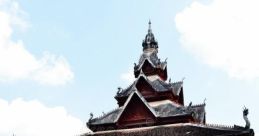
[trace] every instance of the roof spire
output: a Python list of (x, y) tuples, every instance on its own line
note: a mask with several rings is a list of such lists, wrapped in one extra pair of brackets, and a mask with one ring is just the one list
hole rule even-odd
[(154, 34), (152, 32), (151, 26), (151, 22), (149, 19), (148, 25), (149, 23), (148, 32), (145, 37), (145, 39), (144, 39), (142, 44), (143, 48), (143, 50), (153, 49), (157, 49), (158, 48), (158, 44), (156, 40), (155, 39)]
[(148, 33), (151, 33), (152, 31), (151, 26), (151, 22), (149, 18), (149, 22), (148, 25), (149, 23)]

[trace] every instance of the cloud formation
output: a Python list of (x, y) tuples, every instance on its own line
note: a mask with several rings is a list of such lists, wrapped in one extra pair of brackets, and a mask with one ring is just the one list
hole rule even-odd
[(198, 58), (210, 66), (221, 70), (227, 73), (231, 77), (242, 79), (253, 79), (259, 77), (259, 65), (258, 61), (259, 55), (259, 15), (258, 17), (259, 9), (259, 0), (212, 0), (211, 3), (204, 4), (198, 1), (195, 1), (175, 16), (176, 27), (180, 34), (181, 45)]
[(21, 30), (25, 30), (29, 24), (21, 18), (26, 13), (21, 10), (18, 3), (14, 0), (0, 0), (0, 60), (0, 82), (7, 82), (27, 79), (35, 81), (41, 84), (54, 85), (62, 85), (67, 83), (71, 81), (74, 76), (72, 72), (68, 63), (64, 57), (48, 53), (44, 53), (43, 57), (37, 58), (25, 48), (22, 40), (18, 40), (16, 41), (12, 39), (12, 35), (14, 31)]
[(19, 136), (75, 136), (76, 134), (80, 134), (80, 128), (85, 125), (78, 119), (68, 114), (66, 110), (62, 107), (55, 107), (51, 108), (46, 106), (35, 100), (31, 101), (25, 101), (22, 99), (17, 99), (10, 102), (0, 99), (0, 136), (12, 136), (13, 134)]

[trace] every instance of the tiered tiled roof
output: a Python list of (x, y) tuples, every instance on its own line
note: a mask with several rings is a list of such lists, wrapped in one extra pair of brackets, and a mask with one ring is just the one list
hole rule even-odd
[(205, 110), (205, 104), (190, 106), (185, 106), (179, 105), (171, 101), (166, 103), (162, 103), (158, 105), (155, 105), (155, 106), (147, 102), (140, 93), (136, 90), (137, 91), (132, 92), (130, 96), (124, 106), (118, 108), (98, 118), (93, 119), (91, 122), (91, 124), (98, 124), (115, 123), (118, 121), (117, 120), (123, 111), (125, 110), (128, 101), (129, 102), (130, 101), (133, 94), (137, 94), (137, 95), (147, 107), (154, 115), (154, 116), (162, 118), (171, 117), (181, 116), (188, 115), (195, 117), (193, 118), (195, 119), (202, 123), (204, 122)]
[[(138, 64), (135, 64), (134, 70), (135, 80), (130, 86), (125, 89), (119, 89), (115, 97), (118, 102), (119, 107), (99, 117), (95, 118), (91, 117), (86, 125), (95, 133), (84, 135), (87, 136), (91, 135), (98, 136), (176, 136), (254, 136), (254, 132), (250, 127), (250, 123), (247, 117), (248, 109), (244, 109), (243, 116), (246, 122), (246, 127), (237, 126), (229, 127), (218, 125), (206, 125), (206, 120), (205, 103), (198, 105), (192, 105), (191, 103), (187, 106), (184, 105), (183, 88), (183, 81), (175, 82), (167, 81), (167, 61), (161, 62), (157, 55), (158, 51), (158, 44), (151, 29), (151, 22), (149, 22), (149, 27), (148, 32), (142, 44), (143, 48), (143, 53), (140, 58)], [(130, 128), (132, 129), (125, 129)]]
[(151, 85), (153, 89), (157, 92), (159, 92), (172, 91), (174, 95), (179, 95), (181, 87), (183, 86), (183, 82), (181, 81), (172, 83), (168, 83), (163, 81), (159, 78), (153, 79), (152, 80), (148, 77), (142, 74), (128, 87), (126, 89), (122, 89), (121, 91), (116, 94), (116, 97), (123, 97), (127, 96), (133, 92), (133, 91), (137, 90), (136, 84), (138, 83), (140, 79), (144, 79), (147, 83)]

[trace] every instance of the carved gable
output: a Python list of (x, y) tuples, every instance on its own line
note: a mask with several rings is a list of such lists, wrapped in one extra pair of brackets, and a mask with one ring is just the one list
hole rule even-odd
[(131, 126), (145, 124), (151, 124), (155, 122), (155, 117), (154, 115), (149, 108), (141, 99), (135, 91), (133, 95), (130, 99), (128, 103), (124, 103), (126, 104), (124, 109), (119, 118), (118, 122), (120, 125), (127, 126)]

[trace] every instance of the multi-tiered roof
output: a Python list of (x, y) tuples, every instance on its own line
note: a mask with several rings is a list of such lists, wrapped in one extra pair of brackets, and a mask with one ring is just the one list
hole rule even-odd
[[(225, 134), (227, 131), (230, 134), (235, 134), (239, 132), (245, 132), (250, 134), (253, 131), (249, 129), (244, 129), (241, 127), (216, 127), (206, 125), (205, 103), (195, 105), (189, 104), (188, 106), (184, 106), (183, 86), (183, 81), (171, 82), (167, 75), (167, 61), (161, 61), (157, 55), (158, 53), (158, 43), (156, 40), (151, 28), (151, 23), (150, 21), (148, 31), (142, 44), (143, 48), (143, 52), (139, 60), (138, 64), (135, 64), (134, 69), (135, 81), (124, 89), (119, 88), (115, 97), (119, 107), (107, 113), (100, 117), (95, 118), (91, 117), (86, 125), (93, 131), (95, 135), (107, 135), (108, 133), (112, 135), (119, 135), (127, 129), (144, 130), (146, 132), (151, 131), (154, 126), (163, 126), (163, 128), (170, 127), (167, 129), (168, 134), (173, 133), (169, 130), (176, 130), (182, 133), (183, 133), (180, 129), (189, 129), (196, 133), (198, 130), (207, 131), (219, 134)], [(141, 129), (135, 129), (137, 128), (143, 128)], [(238, 130), (242, 128), (242, 131)], [(219, 129), (217, 130), (212, 129)]]

